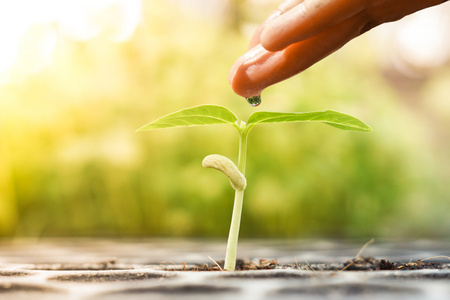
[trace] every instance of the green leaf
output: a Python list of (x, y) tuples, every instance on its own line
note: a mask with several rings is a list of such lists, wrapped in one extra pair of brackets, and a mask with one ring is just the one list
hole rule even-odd
[(203, 105), (185, 109), (169, 114), (151, 122), (138, 129), (137, 131), (153, 130), (158, 129), (179, 127), (198, 126), (220, 124), (231, 124), (237, 127), (237, 118), (233, 112), (223, 106), (211, 105)]
[(249, 129), (258, 124), (267, 123), (277, 123), (300, 122), (321, 122), (340, 129), (367, 132), (371, 132), (372, 130), (369, 126), (360, 120), (352, 116), (334, 111), (327, 110), (319, 112), (293, 113), (271, 112), (255, 112), (250, 116), (247, 124)]

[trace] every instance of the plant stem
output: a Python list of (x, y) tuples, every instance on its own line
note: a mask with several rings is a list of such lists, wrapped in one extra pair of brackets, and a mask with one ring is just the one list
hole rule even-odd
[(245, 123), (244, 121), (240, 126), (239, 137), (239, 149), (238, 164), (238, 168), (241, 173), (245, 176), (246, 166), (247, 146), (247, 142), (248, 132), (249, 132)]
[(234, 271), (235, 269), (237, 252), (237, 248), (239, 232), (241, 217), (243, 200), (244, 190), (236, 191), (235, 194), (234, 204), (231, 224), (229, 233), (227, 246), (225, 260), (224, 269), (228, 271)]
[[(236, 263), (237, 249), (238, 240), (243, 204), (244, 190), (235, 190), (235, 196), (232, 217), (228, 240), (226, 253), (225, 260), (224, 269), (228, 271), (234, 271)], [(239, 145), (238, 168), (245, 177), (246, 162), (247, 148), (247, 139), (248, 131), (244, 122), (241, 122), (240, 126), (239, 135)]]

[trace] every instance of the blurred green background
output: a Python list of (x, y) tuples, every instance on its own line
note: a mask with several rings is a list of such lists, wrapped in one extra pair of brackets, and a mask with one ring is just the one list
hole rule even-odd
[[(408, 40), (408, 26), (414, 26), (414, 18), (373, 30), (303, 73), (264, 91), (262, 105), (255, 109), (233, 93), (227, 81), (227, 73), (234, 60), (245, 52), (251, 32), (277, 5), (279, 1), (209, 0), (112, 1), (72, 1), (72, 7), (59, 8), (56, 1), (41, 1), (26, 13), (19, 5), (10, 12), (4, 7), (0, 33), (4, 50), (0, 50), (0, 236), (110, 236), (227, 237), (231, 215), (233, 192), (223, 174), (202, 168), (201, 161), (207, 154), (218, 153), (237, 160), (238, 136), (231, 126), (200, 127), (136, 133), (137, 128), (167, 113), (199, 104), (217, 104), (227, 106), (245, 121), (253, 111), (267, 110), (293, 112), (331, 109), (354, 115), (373, 127), (374, 132), (370, 134), (341, 131), (321, 124), (293, 124), (263, 125), (255, 128), (250, 135), (247, 174), (248, 184), (241, 228), (241, 237), (269, 238), (450, 237), (450, 168), (448, 151), (450, 147), (450, 66), (445, 38), (434, 35), (441, 44), (434, 46), (416, 31), (413, 39)], [(407, 57), (408, 47), (415, 43), (423, 44), (431, 53)], [(429, 30), (423, 35), (428, 38), (438, 31)]]

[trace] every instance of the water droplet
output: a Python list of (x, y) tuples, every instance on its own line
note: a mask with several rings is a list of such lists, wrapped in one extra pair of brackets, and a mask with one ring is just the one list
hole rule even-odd
[(261, 96), (252, 96), (254, 97), (250, 97), (246, 99), (249, 104), (254, 107), (255, 107), (261, 104)]

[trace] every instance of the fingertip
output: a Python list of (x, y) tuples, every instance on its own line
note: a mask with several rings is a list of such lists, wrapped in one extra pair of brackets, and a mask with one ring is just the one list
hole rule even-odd
[(260, 95), (262, 91), (258, 86), (258, 84), (251, 81), (246, 73), (244, 66), (239, 66), (233, 74), (229, 79), (231, 87), (234, 93), (246, 99), (250, 97), (254, 97), (256, 95)]
[(258, 83), (253, 82), (249, 77), (247, 73), (247, 66), (243, 64), (239, 60), (235, 62), (230, 70), (228, 78), (229, 82), (234, 93), (247, 99), (247, 98), (252, 97), (256, 95), (260, 95), (262, 90), (258, 85)]
[(264, 61), (263, 57), (269, 54), (261, 45), (257, 45), (236, 60), (230, 69), (228, 76), (228, 80), (234, 92), (239, 95), (245, 98), (252, 97), (260, 94), (265, 87), (264, 83), (261, 80), (258, 75), (261, 71), (259, 64)]
[(244, 97), (246, 97), (242, 95), (242, 91), (240, 89), (240, 85), (239, 85), (237, 80), (235, 80), (237, 76), (236, 75), (238, 71), (238, 70), (242, 64), (243, 61), (242, 56), (235, 61), (229, 71), (228, 76), (228, 81), (231, 86), (232, 90), (237, 94), (242, 96)]

